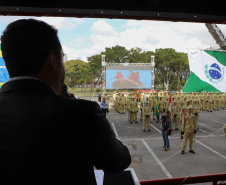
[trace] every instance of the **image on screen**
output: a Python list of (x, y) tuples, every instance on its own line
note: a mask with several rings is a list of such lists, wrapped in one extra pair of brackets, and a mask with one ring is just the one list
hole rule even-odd
[(107, 66), (106, 69), (106, 89), (151, 89), (151, 66)]

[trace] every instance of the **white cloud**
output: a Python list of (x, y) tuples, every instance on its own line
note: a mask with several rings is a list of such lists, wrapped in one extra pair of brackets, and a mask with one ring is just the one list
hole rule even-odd
[(14, 21), (21, 19), (34, 19), (41, 20), (49, 24), (54, 26), (55, 28), (60, 29), (66, 29), (68, 30), (76, 28), (76, 26), (83, 22), (85, 20), (83, 19), (77, 18), (73, 18), (55, 17), (38, 17), (20, 16), (0, 16), (0, 23), (4, 24), (2, 23), (8, 24)]
[(92, 27), (91, 28), (91, 32), (95, 33), (93, 34), (108, 36), (113, 36), (117, 35), (117, 32), (113, 30), (113, 27), (107, 23), (106, 22), (105, 20), (98, 20), (97, 22), (93, 23)]
[(219, 47), (215, 42), (205, 26), (205, 24), (199, 23), (181, 23), (153, 21), (141, 21), (129, 20), (124, 26), (123, 24), (124, 31), (120, 32), (116, 32), (111, 25), (107, 23), (103, 20), (98, 20), (97, 22), (93, 23), (90, 36), (93, 47), (95, 46), (95, 51), (104, 51), (104, 47), (111, 47), (117, 45), (117, 44), (125, 47), (128, 49), (135, 47), (139, 47), (144, 50), (151, 50), (153, 51), (157, 48), (173, 48), (180, 52), (187, 52), (187, 48), (199, 48), (205, 49), (210, 47), (219, 48)]
[(84, 19), (75, 18), (71, 18), (57, 17), (39, 17), (36, 19), (41, 20), (53, 26), (58, 29), (65, 29), (69, 30), (74, 28), (82, 22), (83, 22)]
[(86, 57), (99, 53), (105, 50), (105, 47), (111, 47), (116, 45), (120, 45), (125, 47), (129, 49), (136, 47), (138, 47), (145, 51), (154, 51), (158, 48), (173, 48), (180, 52), (187, 52), (187, 49), (196, 48), (205, 49), (211, 47), (220, 48), (216, 44), (205, 25), (206, 24), (192, 23), (177, 23), (169, 22), (147, 21), (141, 21), (129, 20), (123, 27), (123, 31), (118, 32), (109, 24), (104, 20), (98, 20), (94, 22), (90, 29), (91, 33), (87, 38), (78, 39), (78, 41), (91, 43), (91, 46), (89, 48), (76, 50), (67, 48), (64, 53), (68, 53), (68, 58), (71, 59), (80, 57), (87, 62)]
[[(107, 23), (106, 20), (102, 19), (98, 20), (92, 24), (90, 30), (90, 34), (86, 37), (77, 38), (76, 40), (71, 40), (71, 43), (63, 46), (64, 52), (68, 55), (68, 59), (76, 59), (79, 57), (87, 62), (86, 56), (87, 57), (95, 54), (99, 54), (100, 52), (105, 50), (105, 47), (111, 47), (116, 45), (120, 45), (130, 49), (135, 47), (139, 47), (145, 51), (155, 51), (156, 48), (173, 48), (181, 52), (187, 52), (187, 48), (198, 48), (203, 49), (212, 47), (219, 48), (214, 39), (213, 39), (205, 25), (201, 23), (180, 23), (161, 21), (144, 21), (128, 20), (125, 25), (121, 26), (118, 30), (114, 24), (114, 28), (109, 20)], [(68, 30), (77, 28), (85, 19), (74, 18), (52, 17), (20, 17), (0, 16), (0, 23), (9, 23), (18, 19), (27, 18), (25, 19), (32, 18), (42, 20), (54, 26), (58, 29), (66, 29)], [(223, 33), (226, 34), (226, 29), (225, 25), (219, 25)], [(86, 43), (90, 43), (88, 47)]]
[(67, 60), (81, 59), (82, 60), (86, 62), (88, 62), (87, 59), (88, 56), (92, 56), (93, 55), (98, 54), (103, 50), (99, 49), (100, 47), (101, 46), (96, 46), (96, 45), (90, 48), (79, 50), (74, 49), (74, 48), (69, 47), (62, 45), (64, 53), (67, 55)]

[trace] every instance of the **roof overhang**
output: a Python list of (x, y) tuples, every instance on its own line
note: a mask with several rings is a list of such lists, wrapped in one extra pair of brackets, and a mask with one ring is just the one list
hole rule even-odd
[(34, 1), (20, 1), (0, 0), (0, 15), (9, 16), (37, 16), (66, 17), (91, 18), (125, 19), (146, 20), (171, 21), (178, 22), (192, 22), (207, 23), (224, 24), (226, 23), (225, 2), (222, 0), (216, 0), (212, 3), (208, 3), (208, 1), (198, 0), (167, 0), (169, 1), (161, 0), (144, 0), (136, 1), (132, 0), (128, 1), (119, 0), (111, 1), (112, 2), (106, 1), (104, 2), (100, 0), (93, 1), (87, 0), (79, 1), (73, 0), (75, 1), (66, 0), (59, 2), (45, 1), (41, 0), (36, 2)]

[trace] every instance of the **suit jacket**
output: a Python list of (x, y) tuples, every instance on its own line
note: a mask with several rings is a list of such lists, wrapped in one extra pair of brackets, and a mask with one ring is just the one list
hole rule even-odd
[(0, 94), (0, 185), (10, 184), (37, 185), (64, 185), (74, 184), (83, 185), (96, 184), (95, 178), (93, 170), (93, 166), (99, 169), (103, 169), (107, 173), (115, 173), (120, 172), (129, 166), (131, 162), (131, 158), (128, 150), (116, 137), (108, 121), (103, 114), (99, 106), (96, 102), (70, 98), (63, 95), (57, 95), (55, 91), (48, 85), (38, 80), (30, 79), (10, 81), (2, 86)]

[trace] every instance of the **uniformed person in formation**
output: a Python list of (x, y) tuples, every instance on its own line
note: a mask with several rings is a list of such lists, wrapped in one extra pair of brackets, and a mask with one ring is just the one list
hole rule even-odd
[(208, 95), (207, 95), (205, 100), (206, 104), (206, 111), (208, 112), (212, 112), (213, 107), (212, 104), (213, 100), (212, 99), (211, 92), (208, 92)]
[(119, 112), (120, 102), (120, 93), (116, 94), (116, 101), (115, 99), (116, 103), (115, 108), (117, 112)]
[(178, 117), (180, 113), (180, 108), (177, 104), (176, 106), (176, 101), (173, 101), (173, 104), (171, 108), (172, 121), (172, 125), (175, 121), (175, 130), (179, 130), (178, 127)]
[(206, 111), (207, 102), (206, 101), (207, 93), (205, 92), (204, 91), (202, 97), (203, 101), (202, 110)]
[(169, 98), (167, 96), (164, 101), (164, 112), (167, 112), (169, 109)]
[[(150, 108), (152, 112), (153, 105), (153, 102), (151, 98), (151, 96), (148, 100), (149, 104), (148, 105)], [(151, 123), (151, 118), (150, 121)]]
[(225, 124), (222, 129), (223, 129), (223, 131), (226, 139), (226, 124)]
[(215, 92), (214, 99), (213, 111), (214, 110), (219, 110), (219, 106), (220, 108), (219, 104), (220, 102), (219, 101), (220, 99), (219, 92)]
[(183, 126), (184, 119), (183, 119), (186, 114), (187, 114), (189, 109), (188, 109), (190, 104), (190, 100), (188, 100), (186, 101), (186, 105), (184, 105), (181, 109), (181, 123), (182, 121), (181, 127), (181, 139), (183, 139), (183, 131), (182, 130), (183, 130), (182, 126)]
[(124, 94), (122, 94), (122, 97), (120, 99), (120, 112), (121, 114), (125, 114), (125, 106), (126, 100), (124, 96)]
[(161, 117), (163, 115), (164, 109), (164, 102), (162, 98), (162, 96), (160, 96), (159, 103), (159, 113), (160, 113), (159, 117)]
[(223, 110), (225, 107), (225, 99), (226, 101), (225, 97), (226, 97), (223, 91), (220, 96), (219, 94), (220, 98), (219, 97), (220, 101), (219, 99), (220, 103), (219, 101), (219, 108), (220, 106)]
[(199, 101), (196, 99), (195, 98), (194, 103), (192, 107), (193, 112), (192, 110), (192, 112), (195, 116), (195, 125), (197, 125), (197, 130), (199, 130), (198, 125), (199, 116), (200, 112), (200, 107), (197, 102)]
[(135, 97), (131, 98), (133, 99), (130, 105), (130, 110), (131, 114), (130, 119), (130, 123), (133, 123), (134, 120), (137, 124), (138, 123), (137, 120), (138, 105), (138, 104), (135, 99)]
[(131, 105), (133, 101), (132, 102), (132, 98), (131, 95), (128, 99), (127, 103), (127, 107), (129, 112), (128, 113), (128, 121), (130, 121), (132, 112), (131, 111)]
[(148, 127), (148, 131), (150, 132), (151, 131), (150, 127), (151, 113), (151, 109), (149, 105), (149, 103), (147, 100), (146, 103), (145, 108), (144, 106), (142, 112), (143, 110), (143, 132), (147, 131), (146, 130), (146, 127)]
[(144, 101), (145, 100), (141, 99), (140, 104), (140, 112), (141, 110), (140, 116), (140, 120), (143, 121), (143, 113)]
[(158, 93), (154, 92), (152, 97), (153, 107), (152, 105), (153, 115), (153, 119), (154, 121), (156, 116), (155, 113), (156, 99), (157, 94)]
[(184, 132), (183, 135), (184, 135), (183, 138), (182, 150), (181, 154), (184, 154), (184, 152), (186, 148), (187, 140), (189, 139), (190, 144), (189, 145), (189, 152), (193, 154), (195, 154), (194, 149), (193, 151), (194, 135), (195, 134), (197, 129), (197, 125), (195, 123), (195, 117), (193, 113), (192, 115), (192, 107), (190, 106), (189, 105), (188, 110), (189, 110), (187, 114), (186, 113), (183, 119), (184, 119), (182, 126), (182, 132)]

